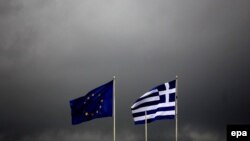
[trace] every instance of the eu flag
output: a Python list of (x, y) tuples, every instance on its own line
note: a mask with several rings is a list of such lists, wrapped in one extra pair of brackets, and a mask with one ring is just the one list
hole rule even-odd
[(71, 110), (72, 122), (73, 125), (81, 123), (87, 121), (97, 118), (108, 117), (112, 117), (112, 113), (113, 101), (112, 103), (113, 97), (113, 81), (111, 81), (107, 83), (94, 89), (89, 92), (84, 96), (71, 100), (70, 103)]

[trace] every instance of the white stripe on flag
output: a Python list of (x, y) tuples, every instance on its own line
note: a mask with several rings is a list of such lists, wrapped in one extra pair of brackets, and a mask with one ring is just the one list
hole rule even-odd
[(151, 94), (154, 93), (158, 92), (158, 90), (156, 89), (154, 89), (150, 91), (145, 93), (145, 94), (140, 97), (141, 98), (142, 98)]
[(144, 103), (149, 102), (160, 100), (160, 97), (158, 96), (153, 96), (155, 97), (151, 97), (143, 99), (142, 100), (135, 103), (132, 107), (133, 108), (139, 105)]
[[(147, 120), (148, 119), (152, 119), (158, 116), (174, 115), (175, 115), (175, 110), (171, 110), (173, 111), (159, 111), (154, 114), (146, 115)], [(135, 119), (134, 120), (135, 122), (138, 121), (145, 120), (145, 115), (142, 116), (133, 118)]]
[(142, 107), (138, 109), (134, 110), (132, 110), (133, 115), (135, 113), (147, 111), (152, 110), (154, 110), (158, 108), (165, 107), (170, 107), (175, 106), (175, 102), (169, 102), (165, 103), (161, 103), (156, 105), (146, 106), (148, 107)]

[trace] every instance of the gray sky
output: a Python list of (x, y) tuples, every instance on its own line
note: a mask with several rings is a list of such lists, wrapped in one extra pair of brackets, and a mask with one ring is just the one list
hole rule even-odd
[[(107, 141), (112, 139), (112, 118), (98, 119), (75, 126), (71, 126), (69, 100), (84, 95), (90, 90), (112, 79), (113, 74), (117, 76), (117, 141), (144, 141), (144, 126), (135, 126), (133, 122), (130, 107), (136, 99), (148, 90), (157, 85), (174, 79), (176, 74), (180, 76), (179, 85), (179, 129), (181, 141), (225, 141), (226, 124), (243, 123), (249, 123), (250, 115), (248, 111), (250, 106), (249, 100), (250, 44), (250, 0), (244, 0), (153, 0), (108, 0), (104, 1), (92, 0), (0, 0), (0, 7), (0, 141)], [(163, 120), (148, 124), (149, 141), (160, 141), (174, 139), (175, 120)]]

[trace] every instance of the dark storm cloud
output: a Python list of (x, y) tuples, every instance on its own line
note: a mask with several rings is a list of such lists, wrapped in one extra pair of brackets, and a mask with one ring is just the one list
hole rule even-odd
[[(207, 0), (159, 1), (110, 0), (106, 1), (88, 0), (64, 1), (24, 0), (5, 0), (0, 2), (0, 114), (0, 140), (33, 141), (68, 140), (74, 141), (83, 140), (97, 141), (101, 139), (109, 141), (112, 137), (112, 118), (101, 119), (76, 126), (71, 126), (68, 100), (82, 95), (93, 88), (112, 79), (113, 74), (117, 76), (117, 140), (130, 141), (144, 140), (144, 126), (134, 126), (131, 115), (130, 107), (135, 100), (150, 88), (161, 83), (174, 79), (176, 74), (180, 75), (179, 87), (180, 137), (182, 141), (216, 141), (225, 140), (225, 126), (229, 123), (249, 123), (250, 115), (246, 112), (250, 106), (248, 101), (249, 97), (249, 42), (250, 32), (249, 1), (227, 1), (223, 0), (211, 1)], [(149, 140), (167, 140), (174, 139), (174, 121), (159, 121), (149, 125)]]

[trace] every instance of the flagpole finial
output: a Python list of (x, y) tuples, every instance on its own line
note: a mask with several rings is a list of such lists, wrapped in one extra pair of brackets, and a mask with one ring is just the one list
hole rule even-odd
[(176, 79), (178, 79), (178, 75), (176, 75)]
[(115, 79), (115, 75), (114, 74), (113, 79)]

